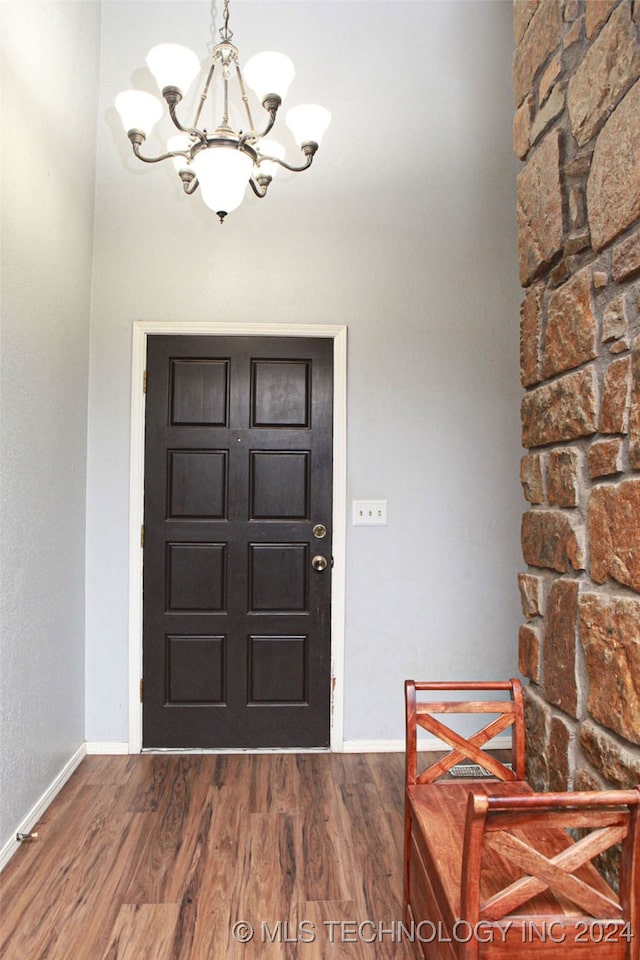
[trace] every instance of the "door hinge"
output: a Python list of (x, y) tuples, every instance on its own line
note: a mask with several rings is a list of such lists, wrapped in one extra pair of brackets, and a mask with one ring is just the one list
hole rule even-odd
[(149, 373), (145, 370), (143, 374), (143, 393), (146, 394), (147, 392), (148, 374)]
[(141, 548), (144, 548), (145, 542), (145, 529), (144, 524), (142, 524), (140, 530), (140, 544)]
[(140, 678), (140, 684), (139, 682), (140, 690), (140, 702), (143, 703), (144, 693), (144, 680)]

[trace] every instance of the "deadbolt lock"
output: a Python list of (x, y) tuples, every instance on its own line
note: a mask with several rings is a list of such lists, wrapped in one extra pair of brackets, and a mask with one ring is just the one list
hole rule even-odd
[(321, 523), (314, 525), (312, 530), (313, 536), (318, 539), (323, 539), (327, 533), (327, 529), (325, 525)]
[(315, 555), (312, 560), (312, 566), (316, 571), (321, 572), (327, 568), (328, 564), (327, 558), (321, 555)]

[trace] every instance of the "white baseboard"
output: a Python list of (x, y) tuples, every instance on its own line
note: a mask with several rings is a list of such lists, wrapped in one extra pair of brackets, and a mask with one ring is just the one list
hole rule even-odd
[(73, 755), (67, 762), (23, 820), (18, 824), (13, 832), (0, 849), (0, 871), (4, 868), (20, 846), (20, 842), (16, 838), (17, 833), (29, 833), (75, 770), (87, 753), (86, 744), (82, 743)]
[(125, 755), (129, 753), (128, 741), (108, 741), (106, 742), (86, 742), (86, 751), (87, 755)]
[(142, 749), (141, 753), (147, 755), (187, 755), (191, 754), (206, 755), (264, 755), (310, 753), (330, 753), (330, 749), (326, 747), (283, 747), (245, 748), (241, 747), (221, 748), (171, 748), (154, 747)]
[(404, 740), (344, 740), (342, 752), (347, 753), (376, 753), (399, 752), (404, 752), (405, 748)]
[[(399, 740), (345, 740), (343, 744), (343, 753), (375, 753), (398, 752), (405, 753), (405, 739)], [(418, 751), (450, 751), (452, 747), (435, 737), (418, 738)], [(513, 743), (510, 735), (495, 738), (485, 746), (495, 750), (502, 749), (510, 749)]]

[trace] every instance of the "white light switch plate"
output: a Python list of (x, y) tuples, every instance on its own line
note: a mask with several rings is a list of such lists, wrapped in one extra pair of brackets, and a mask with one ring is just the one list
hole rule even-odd
[(353, 525), (387, 525), (387, 500), (354, 500), (352, 503), (352, 519)]

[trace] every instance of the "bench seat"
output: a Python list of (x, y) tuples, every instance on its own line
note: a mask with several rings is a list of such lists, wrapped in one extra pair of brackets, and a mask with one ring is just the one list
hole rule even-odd
[[(640, 960), (640, 789), (546, 794), (535, 793), (524, 779), (522, 692), (518, 680), (489, 684), (486, 690), (509, 690), (510, 700), (417, 702), (420, 692), (459, 689), (481, 691), (481, 684), (432, 684), (407, 681), (407, 753), (405, 799), (404, 917), (425, 960)], [(417, 768), (417, 726), (442, 738), (451, 748), (450, 754), (432, 761), (421, 773)], [(468, 738), (450, 729), (448, 717), (459, 707), (461, 713), (499, 714), (481, 730)], [(621, 844), (620, 890), (615, 892), (595, 867), (595, 857)], [(502, 731), (512, 727), (512, 766), (507, 766), (484, 752), (494, 730)], [(453, 766), (465, 758), (492, 770), (497, 779), (459, 780), (445, 779)], [(432, 715), (447, 717), (447, 725)]]
[[(595, 921), (591, 915), (547, 888), (519, 907), (516, 915), (508, 915), (495, 922), (480, 919), (472, 923), (462, 923), (462, 863), (469, 792), (494, 797), (528, 796), (534, 793), (526, 782), (483, 781), (441, 782), (437, 784), (409, 786), (407, 792), (413, 826), (409, 867), (411, 898), (409, 919), (416, 925), (425, 922), (423, 940), (435, 935), (425, 954), (430, 960), (455, 960), (468, 954), (463, 940), (473, 935), (478, 942), (477, 956), (484, 959), (494, 958), (556, 957), (560, 960), (593, 957), (621, 960), (628, 956), (624, 922), (613, 916), (608, 920)], [(508, 859), (492, 849), (485, 858), (481, 875), (480, 898), (483, 903), (521, 877), (523, 873)], [(566, 832), (555, 827), (521, 828), (516, 834), (535, 845), (536, 849), (550, 859), (574, 844)], [(587, 863), (575, 875), (606, 897), (615, 898), (615, 894), (592, 864)], [(599, 943), (595, 954), (596, 941), (609, 937), (610, 944)]]

